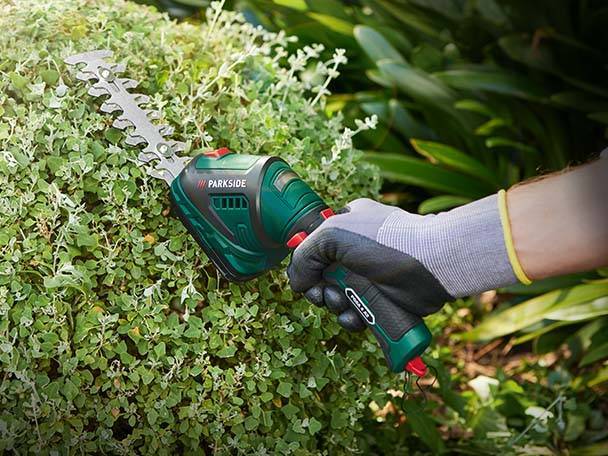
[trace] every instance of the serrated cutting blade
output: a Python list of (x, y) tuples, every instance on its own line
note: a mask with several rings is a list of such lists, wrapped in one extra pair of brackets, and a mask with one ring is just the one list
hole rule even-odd
[(145, 165), (146, 172), (151, 176), (165, 180), (169, 185), (176, 178), (191, 159), (190, 157), (182, 157), (176, 154), (186, 149), (184, 143), (167, 139), (173, 132), (173, 128), (167, 125), (156, 125), (150, 122), (152, 118), (159, 118), (158, 113), (150, 110), (144, 110), (140, 106), (149, 102), (149, 97), (143, 94), (131, 93), (127, 90), (137, 87), (138, 82), (132, 79), (118, 77), (126, 68), (124, 64), (116, 64), (105, 61), (114, 55), (110, 50), (96, 50), (70, 56), (64, 60), (66, 64), (79, 67), (79, 72), (75, 75), (78, 80), (92, 83), (89, 89), (88, 94), (94, 97), (107, 97), (99, 108), (102, 112), (110, 114), (116, 112), (122, 113), (114, 120), (112, 126), (121, 130), (130, 129), (125, 140), (126, 144), (134, 146), (144, 144), (145, 146), (137, 158), (138, 162)]

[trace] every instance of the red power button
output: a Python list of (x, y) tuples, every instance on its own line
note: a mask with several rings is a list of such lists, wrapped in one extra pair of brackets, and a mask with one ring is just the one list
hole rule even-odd
[(287, 247), (291, 248), (295, 248), (296, 247), (308, 236), (306, 232), (302, 231), (301, 231), (292, 236), (286, 243)]
[(225, 147), (211, 151), (205, 152), (202, 154), (204, 155), (211, 158), (216, 158), (216, 159), (220, 158), (225, 155), (231, 153), (229, 149)]
[(427, 369), (426, 365), (420, 356), (417, 356), (409, 361), (405, 366), (405, 370), (419, 377), (426, 375)]

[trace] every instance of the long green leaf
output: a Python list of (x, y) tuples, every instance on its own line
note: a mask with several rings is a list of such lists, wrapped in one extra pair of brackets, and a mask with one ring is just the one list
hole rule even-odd
[[(575, 318), (574, 312), (570, 314), (566, 309), (563, 314), (557, 311), (582, 304), (592, 303), (595, 299), (608, 297), (608, 280), (602, 280), (593, 283), (585, 284), (566, 289), (553, 291), (531, 299), (503, 311), (494, 313), (487, 317), (474, 329), (462, 335), (464, 340), (485, 340), (503, 336), (523, 329), (551, 316), (556, 320), (565, 320), (569, 318)], [(585, 309), (586, 315), (591, 315), (595, 306), (603, 307), (606, 303), (597, 303)], [(596, 312), (601, 315), (601, 310)]]
[(375, 0), (374, 2), (381, 6), (405, 25), (411, 28), (443, 42), (446, 39), (440, 35), (438, 27), (435, 24), (428, 20), (429, 16), (428, 15), (418, 14), (413, 10), (409, 9), (404, 5), (396, 4), (392, 1), (382, 0)]
[(455, 94), (441, 82), (433, 78), (426, 73), (414, 68), (392, 60), (379, 60), (377, 64), (381, 74), (387, 80), (391, 81), (393, 85), (415, 100), (426, 105), (430, 105), (437, 109), (451, 113), (457, 118), (457, 114), (453, 106), (456, 101)]
[(389, 180), (443, 192), (476, 199), (493, 192), (494, 188), (484, 182), (451, 170), (444, 169), (420, 159), (399, 154), (367, 152), (365, 156), (366, 160), (379, 166), (382, 176)]
[(498, 189), (499, 186), (495, 174), (483, 164), (469, 155), (453, 147), (443, 144), (435, 142), (416, 139), (411, 139), (410, 142), (416, 151), (433, 162), (437, 162), (446, 166), (484, 180)]
[(608, 358), (608, 342), (594, 348), (585, 355), (582, 359), (580, 363), (581, 367), (587, 365), (602, 359)]
[(384, 59), (390, 59), (405, 64), (406, 63), (402, 56), (381, 33), (371, 27), (363, 25), (357, 25), (353, 30), (354, 37), (364, 51), (373, 62)]
[(527, 78), (515, 73), (508, 73), (503, 70), (487, 70), (458, 69), (434, 73), (433, 76), (450, 86), (457, 89), (475, 91), (484, 91), (491, 92), (533, 100), (539, 100), (548, 96), (547, 92), (543, 88)]
[(322, 24), (328, 28), (333, 31), (344, 35), (351, 36), (353, 29), (353, 25), (345, 20), (334, 17), (329, 15), (318, 13), (312, 12), (308, 12), (307, 15), (311, 18)]
[(471, 201), (471, 199), (466, 197), (449, 195), (442, 195), (427, 199), (420, 204), (418, 208), (418, 213), (422, 215), (438, 212), (465, 204)]
[(392, 98), (389, 102), (389, 110), (391, 117), (392, 125), (398, 132), (407, 137), (414, 137), (426, 139), (435, 139), (435, 133), (423, 123), (419, 121), (411, 115), (408, 109), (406, 109), (400, 101)]
[(545, 318), (551, 320), (577, 322), (592, 318), (596, 318), (608, 314), (608, 296), (604, 296), (592, 301), (581, 304), (568, 307), (559, 308), (545, 314)]
[(273, 0), (277, 5), (284, 6), (301, 11), (306, 11), (308, 7), (305, 0)]
[[(595, 386), (601, 383), (608, 381), (608, 365), (596, 373), (593, 377), (589, 379), (587, 383), (589, 387)], [(589, 453), (578, 453), (576, 454), (599, 455), (604, 455), (607, 453), (593, 453), (587, 452)], [(605, 449), (608, 445), (604, 445), (603, 445)]]
[(533, 68), (553, 74), (576, 87), (604, 97), (608, 97), (608, 90), (604, 87), (599, 86), (580, 79), (569, 74), (571, 69), (565, 66), (559, 64), (555, 56), (551, 51), (549, 46), (545, 45), (541, 42), (539, 46), (534, 46), (532, 37), (519, 34), (501, 37), (498, 41), (499, 45), (506, 53), (509, 57)]
[(411, 426), (414, 431), (427, 446), (436, 454), (443, 452), (445, 448), (439, 432), (437, 431), (436, 424), (432, 419), (415, 400), (410, 399), (403, 402), (403, 408), (405, 412), (407, 421)]

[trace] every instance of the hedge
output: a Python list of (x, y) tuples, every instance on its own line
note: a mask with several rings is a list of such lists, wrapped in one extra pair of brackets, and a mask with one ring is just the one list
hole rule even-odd
[(175, 23), (152, 9), (124, 1), (46, 0), (7, 0), (0, 5), (0, 435), (0, 450), (49, 454), (86, 453), (341, 454), (357, 449), (356, 435), (371, 400), (382, 395), (391, 376), (371, 335), (344, 334), (331, 316), (290, 292), (284, 268), (239, 285), (223, 280), (179, 222), (171, 217), (166, 185), (146, 175), (134, 161), (138, 150), (123, 143), (123, 133), (110, 128), (112, 117), (98, 112), (100, 101), (86, 95), (87, 88), (62, 61), (71, 54), (102, 48), (112, 49), (115, 61), (127, 63), (126, 76), (141, 81), (137, 91), (151, 96), (150, 108), (163, 111), (160, 121), (176, 127), (175, 139), (188, 143), (188, 154), (223, 146), (242, 153), (281, 155), (335, 208), (357, 196), (377, 197), (380, 181), (376, 170), (351, 148), (353, 131), (343, 128), (341, 115), (324, 115), (326, 84), (343, 58), (338, 51), (330, 62), (317, 62), (319, 48), (309, 47), (287, 56), (288, 38), (250, 26), (237, 14), (209, 8), (206, 24)]

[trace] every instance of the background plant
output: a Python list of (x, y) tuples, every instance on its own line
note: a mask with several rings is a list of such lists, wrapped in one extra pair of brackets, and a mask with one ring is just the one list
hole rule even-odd
[[(608, 10), (602, 1), (524, 1), (363, 0), (351, 2), (303, 0), (245, 0), (232, 3), (253, 23), (299, 36), (299, 45), (321, 42), (328, 48), (345, 47), (349, 62), (341, 78), (335, 81), (327, 112), (343, 111), (348, 124), (363, 115), (376, 114), (380, 125), (356, 137), (355, 145), (369, 151), (365, 158), (378, 165), (387, 181), (383, 189), (383, 199), (421, 213), (435, 212), (468, 202), (535, 175), (586, 161), (604, 147), (608, 107), (605, 21)], [(606, 270), (540, 282), (531, 287), (514, 287), (451, 306), (439, 320), (449, 333), (468, 331), (461, 337), (451, 336), (440, 341), (452, 349), (437, 356), (449, 366), (458, 366), (440, 380), (465, 392), (457, 401), (449, 387), (439, 386), (441, 397), (433, 414), (450, 446), (456, 440), (461, 451), (473, 444), (476, 451), (512, 447), (513, 439), (500, 437), (500, 432), (519, 433), (533, 417), (536, 405), (553, 406), (552, 413), (561, 409), (532, 440), (556, 451), (563, 446), (601, 441), (606, 437), (605, 402), (588, 402), (603, 390), (608, 373), (602, 363), (608, 355), (605, 315), (608, 311)], [(408, 431), (412, 428), (430, 448), (438, 450), (436, 435), (424, 431), (434, 423), (422, 423), (410, 413), (383, 450), (392, 453), (400, 444), (410, 449), (417, 444)], [(480, 380), (493, 385), (485, 401), (472, 400), (464, 383), (481, 372), (497, 380)], [(377, 438), (377, 428), (366, 437), (372, 446), (382, 446), (391, 429), (381, 425), (382, 437)], [(511, 378), (543, 383), (549, 388), (539, 388), (526, 382), (514, 392)], [(495, 313), (479, 323), (484, 311), (495, 308)], [(465, 428), (471, 434), (448, 433), (449, 429)], [(566, 401), (553, 402), (562, 394), (577, 396)], [(489, 344), (475, 348), (466, 341), (485, 341)], [(506, 363), (508, 376), (495, 367), (499, 362)], [(602, 454), (607, 448), (599, 446), (589, 450)], [(510, 355), (499, 357), (499, 348)]]

